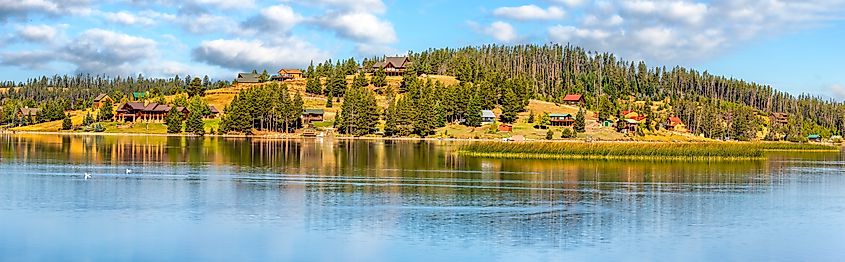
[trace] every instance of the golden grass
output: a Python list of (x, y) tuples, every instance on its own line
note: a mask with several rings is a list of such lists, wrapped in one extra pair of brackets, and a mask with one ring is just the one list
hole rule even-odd
[(473, 143), (461, 147), (461, 152), (465, 155), (502, 158), (564, 159), (618, 159), (641, 160), (752, 160), (764, 159), (763, 150), (748, 143), (631, 143), (617, 142), (595, 143), (566, 142), (562, 143), (520, 143), (487, 142), (483, 143)]

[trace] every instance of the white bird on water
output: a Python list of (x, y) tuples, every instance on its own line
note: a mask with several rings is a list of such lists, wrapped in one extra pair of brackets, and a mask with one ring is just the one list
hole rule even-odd
[(92, 176), (90, 173), (85, 173), (84, 175), (84, 179), (87, 180), (93, 177)]
[(125, 172), (127, 173), (125, 174), (131, 174), (132, 172), (132, 170), (128, 169), (127, 168)]

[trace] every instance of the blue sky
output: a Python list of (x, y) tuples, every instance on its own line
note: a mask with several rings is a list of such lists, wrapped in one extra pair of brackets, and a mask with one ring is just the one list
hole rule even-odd
[(273, 71), (281, 67), (304, 67), (312, 60), (318, 62), (329, 58), (364, 57), (399, 54), (412, 50), (485, 44), (570, 43), (592, 50), (613, 52), (623, 59), (644, 60), (650, 65), (683, 66), (771, 85), (794, 94), (805, 93), (845, 100), (845, 78), (841, 65), (845, 55), (841, 50), (845, 43), (845, 0), (782, 1), (778, 0), (640, 0), (618, 1), (556, 0), (519, 1), (453, 1), (441, 0), (419, 1), (380, 0), (237, 0), (105, 0), (0, 0), (0, 79), (18, 81), (41, 75), (84, 73), (115, 75), (143, 75), (154, 77), (181, 75), (209, 75), (215, 78), (232, 78), (236, 72), (264, 68)]

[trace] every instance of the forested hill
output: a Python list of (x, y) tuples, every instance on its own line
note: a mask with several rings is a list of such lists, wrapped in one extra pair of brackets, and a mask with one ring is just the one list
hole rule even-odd
[(538, 99), (556, 101), (570, 93), (584, 93), (590, 110), (614, 113), (620, 110), (635, 109), (620, 102), (631, 98), (654, 101), (670, 99), (676, 113), (686, 121), (693, 131), (707, 132), (719, 132), (719, 130), (706, 130), (714, 127), (713, 122), (727, 121), (726, 125), (730, 126), (731, 119), (748, 112), (736, 112), (751, 108), (764, 115), (774, 112), (789, 113), (791, 123), (786, 127), (798, 130), (781, 130), (785, 133), (832, 133), (841, 134), (845, 124), (845, 108), (842, 103), (806, 95), (795, 96), (772, 88), (772, 87), (683, 68), (649, 67), (643, 62), (634, 62), (617, 59), (613, 54), (589, 52), (579, 47), (556, 45), (523, 45), (511, 46), (490, 45), (457, 49), (434, 49), (410, 54), (419, 73), (454, 75), (461, 81), (482, 82), (497, 82), (509, 78), (521, 78), (526, 80), (533, 96)]

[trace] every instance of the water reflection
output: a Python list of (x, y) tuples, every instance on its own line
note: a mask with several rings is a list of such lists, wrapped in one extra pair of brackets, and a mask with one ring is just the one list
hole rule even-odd
[[(661, 248), (692, 240), (702, 246), (690, 255), (718, 251), (722, 245), (746, 243), (737, 234), (768, 234), (771, 238), (759, 240), (761, 246), (779, 246), (777, 239), (799, 233), (814, 236), (824, 243), (841, 243), (845, 234), (818, 238), (818, 232), (845, 232), (839, 220), (825, 220), (842, 213), (843, 177), (835, 176), (845, 169), (840, 153), (774, 153), (769, 161), (719, 162), (565, 161), (468, 158), (454, 154), (457, 144), (448, 142), (288, 140), (117, 136), (64, 136), (18, 135), (0, 137), (0, 218), (12, 223), (0, 226), (0, 261), (33, 252), (15, 239), (44, 225), (37, 217), (67, 216), (90, 220), (97, 216), (111, 219), (99, 225), (114, 230), (149, 232), (124, 241), (112, 241), (108, 247), (123, 252), (163, 248), (162, 254), (133, 257), (142, 260), (202, 260), (209, 257), (176, 249), (189, 243), (223, 239), (253, 244), (215, 247), (212, 260), (240, 260), (245, 255), (286, 260), (366, 260), (383, 257), (406, 260), (440, 258), (477, 260), (539, 257), (546, 258), (561, 251), (591, 255), (593, 259), (624, 259), (630, 254), (644, 259), (666, 251)], [(93, 226), (58, 221), (71, 226), (66, 231), (94, 241), (106, 241), (110, 234)], [(801, 219), (805, 223), (793, 225), (789, 231), (773, 231), (769, 226)], [(78, 241), (45, 231), (48, 238), (72, 246)], [(779, 259), (806, 258), (799, 246)], [(300, 252), (268, 253), (279, 248), (267, 243), (276, 243)], [(38, 250), (59, 257), (68, 253), (66, 249)], [(747, 252), (736, 257), (760, 261), (759, 253)], [(121, 259), (92, 252), (93, 260)], [(95, 179), (86, 181), (79, 175), (87, 171), (96, 174)], [(331, 255), (320, 251), (326, 247), (340, 247)], [(806, 210), (806, 203), (814, 203), (819, 210)], [(82, 252), (95, 247), (80, 245)], [(360, 251), (371, 250), (371, 258)], [(137, 170), (127, 175), (124, 169)]]

